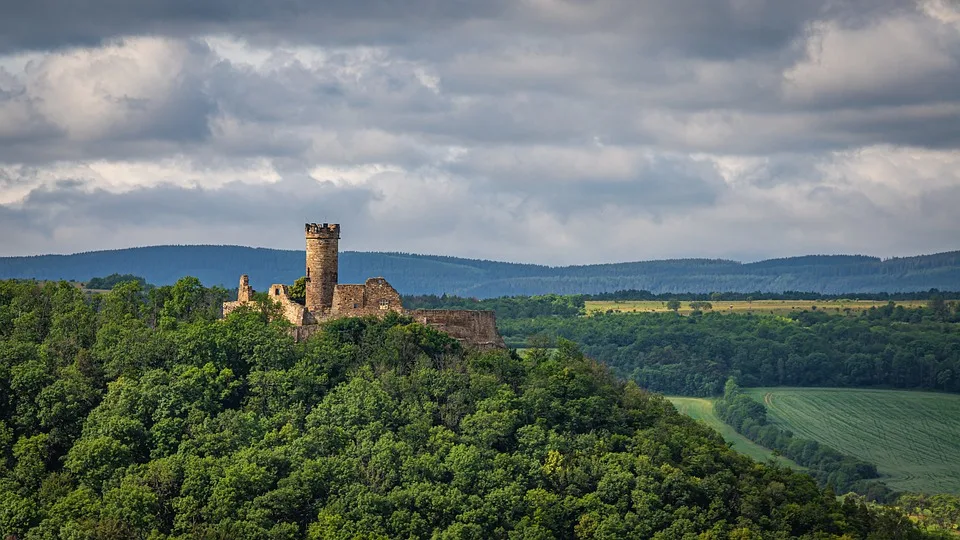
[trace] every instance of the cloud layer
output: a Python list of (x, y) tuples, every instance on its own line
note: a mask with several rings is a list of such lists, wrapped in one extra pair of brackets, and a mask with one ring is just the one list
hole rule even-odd
[(866, 253), (889, 256), (958, 249), (960, 174), (960, 5), (951, 0), (815, 0), (790, 4), (761, 0), (573, 0), (364, 2), (141, 2), (44, 0), (0, 9), (0, 255), (79, 251), (163, 243), (206, 243), (298, 247), (303, 221), (338, 221), (344, 225), (343, 248), (424, 252), (559, 264), (696, 256), (749, 259), (810, 253)]

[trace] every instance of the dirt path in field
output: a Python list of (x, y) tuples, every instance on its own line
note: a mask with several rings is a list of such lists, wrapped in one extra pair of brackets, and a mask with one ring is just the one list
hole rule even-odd
[(766, 406), (772, 406), (773, 397), (773, 393), (771, 392), (766, 392), (763, 399)]

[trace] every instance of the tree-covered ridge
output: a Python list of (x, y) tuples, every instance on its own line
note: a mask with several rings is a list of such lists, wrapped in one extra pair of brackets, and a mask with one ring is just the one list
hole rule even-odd
[(586, 358), (573, 343), (561, 341), (555, 351), (535, 349), (523, 358), (506, 351), (467, 352), (446, 335), (403, 318), (338, 320), (304, 343), (295, 343), (282, 322), (268, 322), (269, 305), (241, 310), (218, 322), (213, 306), (221, 293), (187, 279), (145, 295), (137, 282), (127, 282), (91, 302), (69, 284), (0, 283), (0, 534), (18, 538), (421, 538), (924, 538), (923, 534), (899, 512), (865, 505), (819, 490), (809, 476), (756, 463), (729, 450), (716, 433), (678, 414), (663, 398), (616, 379), (606, 368)]
[(645, 388), (672, 395), (705, 396), (721, 395), (727, 378), (733, 376), (744, 387), (765, 386), (885, 387), (960, 392), (960, 302), (932, 301), (930, 307), (910, 310), (890, 305), (852, 317), (815, 312), (798, 312), (789, 317), (709, 313), (685, 318), (671, 313), (602, 314), (572, 318), (544, 317), (498, 321), (499, 328), (507, 343), (520, 344), (532, 336), (542, 336), (548, 340), (560, 337), (579, 342), (587, 354), (610, 365)]
[[(355, 252), (341, 253), (339, 273), (342, 283), (361, 283), (371, 276), (384, 276), (404, 295), (452, 294), (482, 298), (522, 295), (571, 294), (594, 294), (625, 290), (647, 290), (656, 293), (764, 292), (807, 291), (829, 294), (942, 290), (960, 291), (960, 251), (886, 260), (862, 256), (807, 256), (747, 263), (726, 260), (684, 259), (556, 267), (416, 254)], [(234, 287), (240, 274), (249, 274), (253, 286), (261, 291), (273, 283), (293, 283), (302, 273), (305, 252), (234, 246), (157, 246), (75, 254), (22, 257), (0, 257), (0, 277), (47, 280), (68, 279), (83, 281), (117, 272), (143, 276), (150, 284), (171, 285), (182, 275), (196, 275), (203, 283)]]

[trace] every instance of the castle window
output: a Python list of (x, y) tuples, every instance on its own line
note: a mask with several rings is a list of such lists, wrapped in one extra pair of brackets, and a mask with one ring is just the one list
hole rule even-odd
[(389, 301), (385, 299), (381, 299), (379, 302), (379, 307), (381, 310), (385, 310), (389, 308)]
[(355, 303), (353, 304), (353, 308), (359, 308), (359, 304)]
[(279, 288), (275, 288), (274, 293), (275, 296), (279, 296), (280, 292), (280, 290)]

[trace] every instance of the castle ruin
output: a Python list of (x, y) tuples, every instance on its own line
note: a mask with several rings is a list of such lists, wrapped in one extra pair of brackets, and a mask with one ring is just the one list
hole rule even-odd
[[(306, 250), (306, 292), (304, 305), (291, 300), (287, 284), (272, 284), (267, 292), (270, 300), (279, 304), (286, 319), (294, 325), (294, 335), (298, 340), (306, 338), (318, 329), (321, 322), (337, 318), (365, 316), (382, 316), (391, 311), (412, 317), (415, 321), (444, 331), (465, 345), (482, 349), (506, 347), (496, 328), (495, 314), (491, 311), (447, 310), (407, 310), (403, 307), (399, 293), (382, 277), (370, 278), (363, 284), (340, 284), (338, 274), (340, 228), (338, 224), (306, 223), (305, 228)], [(223, 312), (225, 316), (239, 307), (252, 304), (254, 291), (246, 274), (240, 277), (237, 301), (224, 303)]]

